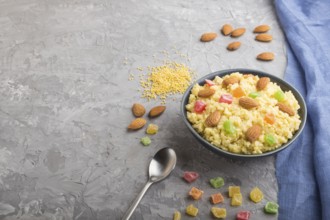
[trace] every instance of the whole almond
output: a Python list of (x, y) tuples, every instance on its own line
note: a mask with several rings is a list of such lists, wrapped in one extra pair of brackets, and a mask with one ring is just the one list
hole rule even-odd
[(261, 77), (258, 81), (256, 85), (257, 90), (260, 90), (258, 91), (265, 89), (263, 88), (267, 88), (266, 87), (270, 81), (270, 78), (268, 77)]
[(134, 116), (138, 117), (142, 117), (145, 113), (146, 111), (143, 105), (139, 103), (134, 103), (132, 107), (132, 112)]
[(153, 107), (149, 112), (149, 117), (156, 117), (160, 115), (165, 111), (166, 107), (167, 106), (155, 106), (157, 107)]
[(281, 111), (286, 113), (290, 116), (294, 116), (295, 114), (295, 113), (291, 107), (283, 103), (278, 103), (277, 105)]
[(258, 139), (261, 134), (262, 130), (262, 127), (259, 125), (255, 124), (246, 131), (245, 135), (248, 141), (253, 142)]
[(256, 33), (264, 33), (268, 31), (269, 29), (270, 31), (270, 26), (268, 25), (260, 25), (256, 27), (255, 28), (253, 32)]
[(231, 34), (231, 33), (233, 30), (232, 26), (230, 24), (227, 24), (223, 25), (223, 26), (221, 30), (222, 34), (226, 36), (230, 34)]
[(233, 51), (239, 48), (241, 44), (239, 41), (235, 41), (235, 42), (230, 43), (227, 47), (228, 50)]
[(258, 41), (265, 42), (269, 42), (272, 41), (272, 35), (268, 34), (264, 34), (265, 33), (261, 34), (259, 34), (254, 38)]
[(236, 29), (231, 32), (231, 37), (240, 37), (241, 36), (245, 33), (246, 29), (244, 28), (238, 28)]
[(219, 123), (221, 116), (220, 112), (218, 111), (216, 111), (212, 113), (206, 118), (205, 123), (205, 125), (208, 127), (213, 127), (217, 126), (218, 122)]
[(200, 41), (204, 42), (208, 42), (214, 40), (217, 36), (217, 34), (213, 32), (208, 32), (210, 33), (205, 33), (201, 36)]
[(274, 58), (274, 54), (271, 52), (262, 52), (264, 53), (260, 53), (257, 57), (258, 60), (267, 61), (272, 61)]
[(238, 77), (236, 76), (231, 76), (223, 80), (222, 84), (226, 87), (229, 85), (237, 83), (240, 81)]
[(137, 118), (133, 120), (128, 127), (128, 129), (132, 130), (136, 130), (141, 128), (146, 124), (146, 120), (143, 118)]
[(210, 88), (205, 88), (203, 89), (198, 92), (198, 96), (204, 98), (205, 98), (209, 97), (215, 93), (215, 90)]
[(247, 109), (251, 109), (259, 106), (259, 103), (255, 100), (251, 98), (245, 97), (241, 98), (239, 100), (239, 105), (244, 108)]

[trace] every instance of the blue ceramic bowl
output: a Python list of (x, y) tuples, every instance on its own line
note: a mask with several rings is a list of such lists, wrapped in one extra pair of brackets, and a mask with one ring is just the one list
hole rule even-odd
[[(267, 73), (261, 71), (248, 69), (229, 69), (212, 73), (205, 76), (195, 81), (186, 91), (183, 96), (181, 104), (181, 112), (183, 116), (183, 120), (195, 138), (206, 148), (219, 155), (226, 156), (234, 158), (251, 158), (262, 157), (272, 155), (290, 146), (297, 138), (301, 133), (305, 125), (307, 116), (307, 111), (305, 102), (303, 98), (299, 92), (291, 85), (283, 80), (277, 77)], [(272, 82), (276, 82), (280, 86), (283, 91), (291, 90), (291, 91), (297, 100), (300, 106), (298, 113), (300, 115), (301, 123), (299, 128), (292, 137), (287, 143), (272, 151), (266, 152), (262, 154), (256, 154), (252, 155), (240, 154), (229, 152), (222, 149), (213, 145), (203, 138), (191, 125), (187, 118), (187, 112), (185, 107), (188, 103), (191, 90), (193, 86), (197, 83), (201, 85), (205, 84), (205, 79), (213, 80), (215, 76), (222, 77), (235, 72), (247, 73), (263, 77), (265, 76), (270, 78)]]

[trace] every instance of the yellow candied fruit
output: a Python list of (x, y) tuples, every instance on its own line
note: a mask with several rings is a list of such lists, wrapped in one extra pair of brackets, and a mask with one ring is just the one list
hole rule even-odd
[(198, 213), (198, 208), (197, 208), (192, 204), (191, 204), (187, 206), (186, 209), (186, 214), (187, 214), (191, 216), (196, 217)]
[(211, 212), (215, 218), (219, 219), (222, 218), (226, 218), (226, 210), (225, 208), (213, 207), (211, 208)]
[(231, 206), (241, 206), (242, 204), (242, 194), (240, 193), (235, 193), (232, 198), (231, 201)]
[(149, 124), (146, 130), (147, 135), (148, 134), (152, 134), (150, 135), (155, 134), (157, 133), (159, 128), (158, 127), (156, 124)]
[(189, 190), (189, 195), (195, 200), (199, 200), (202, 196), (204, 192), (201, 190), (195, 187), (192, 187), (190, 191)]
[(228, 190), (229, 194), (229, 197), (232, 198), (234, 194), (239, 193), (240, 193), (240, 187), (238, 186), (229, 186)]
[(175, 211), (173, 215), (173, 220), (181, 220), (181, 213), (179, 211)]
[(253, 202), (257, 203), (261, 201), (263, 198), (263, 192), (257, 187), (256, 187), (252, 189), (250, 193), (250, 198)]

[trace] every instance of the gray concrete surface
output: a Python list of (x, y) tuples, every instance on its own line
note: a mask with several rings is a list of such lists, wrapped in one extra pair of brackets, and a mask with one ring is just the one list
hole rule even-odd
[[(0, 219), (60, 219), (120, 219), (147, 180), (147, 166), (154, 153), (162, 147), (172, 147), (177, 152), (178, 160), (177, 166), (169, 178), (152, 186), (139, 205), (131, 219), (171, 219), (175, 210), (183, 211), (188, 204), (195, 204), (200, 209), (196, 219), (211, 219), (209, 195), (220, 190), (226, 196), (228, 184), (236, 184), (242, 187), (244, 202), (242, 207), (230, 207), (227, 196), (224, 204), (218, 206), (227, 208), (227, 219), (232, 219), (239, 210), (252, 210), (253, 219), (276, 219), (277, 217), (263, 214), (263, 206), (267, 200), (277, 201), (277, 187), (273, 157), (245, 161), (231, 160), (211, 153), (198, 144), (185, 126), (179, 113), (181, 95), (174, 95), (167, 100), (167, 110), (163, 115), (152, 121), (160, 126), (160, 132), (152, 138), (153, 143), (148, 147), (143, 147), (138, 140), (145, 135), (143, 130), (127, 132), (126, 127), (133, 118), (130, 109), (134, 102), (141, 102), (148, 108), (160, 104), (159, 100), (148, 101), (140, 97), (139, 75), (147, 73), (147, 67), (160, 65), (160, 61), (166, 59), (184, 63), (196, 72), (197, 78), (218, 70), (233, 68), (251, 68), (265, 71), (282, 77), (286, 63), (284, 37), (277, 21), (272, 1), (255, 0), (249, 1), (232, 0), (180, 1), (143, 1), (129, 0), (115, 1), (97, 0), (93, 1), (83, 0), (0, 0)], [(233, 39), (220, 35), (215, 41), (205, 44), (198, 41), (202, 33), (211, 31), (218, 32), (223, 23), (230, 23), (236, 27), (247, 27), (247, 33), (239, 39), (243, 44), (237, 52), (228, 52), (225, 47)], [(270, 43), (255, 42), (252, 31), (255, 26), (264, 23), (270, 25), (274, 40)], [(259, 205), (248, 201), (249, 190), (255, 185), (265, 192), (265, 198)], [(204, 197), (199, 201), (192, 201), (186, 195), (192, 185), (204, 189)], [(180, 176), (187, 170), (200, 172), (201, 178), (192, 184), (185, 183)], [(275, 52), (276, 58), (273, 62), (266, 63), (255, 60), (257, 54), (267, 50)], [(217, 176), (225, 177), (226, 185), (219, 190), (212, 189), (208, 183), (208, 179)], [(182, 219), (192, 219), (184, 214)], [(127, 80), (134, 74), (135, 80)]]

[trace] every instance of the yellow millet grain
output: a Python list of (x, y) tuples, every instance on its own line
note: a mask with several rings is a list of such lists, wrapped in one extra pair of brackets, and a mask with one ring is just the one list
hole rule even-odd
[(175, 94), (183, 94), (190, 84), (192, 77), (193, 73), (186, 65), (174, 62), (166, 62), (164, 65), (155, 67), (148, 67), (149, 72), (146, 79), (140, 80), (140, 84), (143, 89), (142, 96), (143, 98), (147, 98), (148, 100), (160, 98), (164, 104), (167, 96)]

